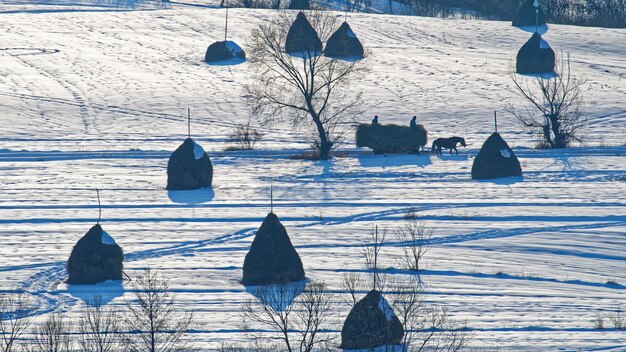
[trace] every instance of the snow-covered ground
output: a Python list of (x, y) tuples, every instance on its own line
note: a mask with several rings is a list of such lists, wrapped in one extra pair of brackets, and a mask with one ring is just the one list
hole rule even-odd
[[(348, 17), (352, 28), (365, 45), (370, 73), (354, 85), (372, 105), (363, 121), (378, 113), (382, 122), (407, 123), (414, 114), (432, 136), (463, 135), (470, 145), (457, 156), (376, 156), (352, 149), (329, 163), (291, 159), (291, 155), (308, 146), (287, 125), (266, 130), (258, 152), (223, 152), (234, 124), (249, 120), (241, 85), (251, 79), (250, 65), (210, 66), (202, 62), (207, 45), (221, 39), (224, 10), (172, 4), (168, 9), (129, 10), (76, 3), (72, 5), (33, 5), (21, 0), (7, 0), (0, 3), (0, 107), (3, 122), (0, 127), (0, 288), (26, 290), (36, 296), (38, 318), (56, 310), (76, 317), (93, 291), (104, 290), (114, 306), (131, 295), (118, 285), (74, 288), (63, 284), (65, 262), (74, 243), (94, 224), (98, 214), (94, 187), (101, 190), (104, 229), (124, 248), (129, 276), (148, 265), (159, 269), (168, 277), (181, 305), (195, 310), (199, 321), (197, 336), (206, 349), (217, 347), (222, 340), (242, 339), (239, 305), (250, 296), (239, 282), (243, 260), (255, 231), (268, 211), (269, 185), (274, 186), (275, 208), (302, 258), (308, 278), (326, 281), (332, 291), (341, 292), (339, 281), (344, 273), (364, 269), (358, 248), (371, 225), (397, 227), (411, 208), (437, 230), (422, 279), (428, 284), (427, 300), (449, 307), (454, 318), (467, 321), (476, 332), (473, 347), (500, 347), (506, 351), (601, 350), (625, 351), (626, 333), (594, 330), (594, 315), (616, 309), (626, 296), (626, 147), (619, 147), (626, 139), (626, 31), (553, 25), (544, 37), (555, 50), (571, 53), (574, 72), (590, 81), (584, 93), (591, 103), (587, 145), (562, 151), (534, 151), (535, 138), (525, 133), (501, 110), (507, 101), (521, 103), (512, 90), (508, 70), (517, 51), (530, 35), (505, 23), (357, 14)], [(215, 166), (214, 191), (165, 192), (167, 158), (187, 135), (186, 107), (192, 108), (194, 137), (210, 155)], [(500, 110), (499, 130), (521, 160), (525, 178), (485, 182), (472, 181), (469, 175), (473, 157), (492, 129), (493, 110)], [(244, 47), (251, 27), (273, 15), (271, 11), (231, 9), (230, 38)], [(393, 267), (400, 249), (392, 243), (387, 249), (385, 267)], [(350, 308), (344, 304), (337, 312), (335, 327), (338, 331)]]

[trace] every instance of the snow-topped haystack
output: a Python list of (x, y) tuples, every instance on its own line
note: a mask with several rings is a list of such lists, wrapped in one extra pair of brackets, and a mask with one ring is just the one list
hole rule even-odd
[(169, 160), (167, 170), (168, 178), (166, 190), (189, 190), (212, 186), (213, 168), (211, 161), (204, 149), (191, 138), (187, 138), (182, 145), (177, 148), (172, 154)]
[(258, 285), (281, 284), (303, 280), (305, 275), (301, 260), (297, 252), (292, 244), (285, 228), (274, 213), (269, 213), (258, 230), (244, 261), (243, 270), (243, 278), (242, 283), (245, 285)]
[(331, 35), (326, 44), (324, 51), (324, 55), (329, 57), (344, 58), (350, 57), (361, 58), (364, 56), (364, 50), (361, 43), (347, 22), (343, 22), (339, 29)]
[[(512, 21), (512, 25), (518, 27), (546, 26), (546, 20), (545, 15), (543, 11), (540, 6), (535, 7), (535, 1), (537, 1), (537, 5), (539, 5), (538, 0), (523, 0), (522, 4), (518, 9)], [(537, 17), (537, 7), (540, 10)]]
[(285, 51), (289, 53), (308, 52), (313, 52), (322, 53), (322, 43), (317, 33), (310, 23), (307, 19), (304, 13), (300, 11), (297, 16), (295, 21), (292, 24), (288, 32), (285, 45)]
[(309, 10), (310, 8), (310, 1), (308, 0), (291, 0), (288, 8), (292, 10)]
[(207, 49), (205, 56), (205, 62), (209, 63), (229, 60), (234, 59), (245, 59), (246, 57), (244, 50), (238, 45), (232, 41), (219, 41), (210, 45)]
[(418, 124), (415, 128), (391, 124), (382, 125), (378, 124), (362, 124), (357, 127), (356, 138), (357, 147), (368, 147), (372, 149), (375, 154), (388, 153), (415, 152), (419, 152), (421, 146), (425, 146), (427, 142), (427, 131), (423, 126)]
[(100, 225), (96, 224), (79, 240), (73, 248), (67, 264), (67, 269), (69, 276), (67, 280), (67, 284), (94, 284), (110, 280), (121, 280), (122, 276), (123, 262), (124, 256), (121, 248), (108, 233), (104, 231)]
[(383, 346), (400, 344), (404, 335), (404, 331), (403, 326), (382, 294), (376, 290), (372, 290), (365, 297), (355, 304), (345, 321), (342, 330), (342, 342), (340, 348), (345, 349), (371, 349)]
[(492, 179), (504, 177), (519, 176), (523, 175), (520, 163), (513, 151), (502, 137), (496, 131), (485, 141), (478, 154), (474, 159), (473, 165), (471, 171), (472, 179)]
[(555, 53), (548, 43), (543, 39), (539, 33), (534, 33), (530, 39), (522, 46), (517, 55), (516, 64), (516, 72), (520, 74), (532, 74), (553, 73), (555, 68)]

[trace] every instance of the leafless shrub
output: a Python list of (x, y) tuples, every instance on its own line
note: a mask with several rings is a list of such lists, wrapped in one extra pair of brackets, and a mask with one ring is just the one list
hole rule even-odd
[(430, 249), (430, 243), (434, 230), (433, 228), (428, 226), (425, 222), (416, 220), (411, 220), (402, 225), (395, 230), (395, 234), (398, 241), (401, 244), (403, 252), (401, 259), (406, 270), (419, 271), (422, 259)]
[(169, 290), (169, 285), (159, 272), (148, 268), (133, 280), (134, 299), (126, 302), (126, 314), (124, 318), (128, 333), (123, 334), (122, 343), (125, 351), (132, 352), (154, 351), (165, 352), (173, 352), (191, 350), (192, 342), (187, 333), (193, 322), (193, 313), (176, 311), (175, 298)]
[(615, 311), (608, 313), (607, 317), (608, 319), (611, 323), (614, 329), (621, 330), (622, 330), (626, 329), (626, 315), (624, 311), (622, 310), (622, 306), (618, 305), (617, 309)]
[(596, 329), (603, 330), (605, 327), (605, 316), (599, 313), (596, 313), (594, 317), (594, 326)]
[(407, 208), (404, 214), (404, 219), (408, 220), (412, 220), (417, 218), (416, 209), (411, 207), (412, 208)]
[(71, 335), (73, 328), (71, 324), (65, 321), (59, 313), (54, 313), (47, 319), (45, 323), (37, 327), (33, 333), (29, 344), (25, 349), (29, 352), (69, 352), (73, 350), (74, 344)]
[(249, 121), (245, 124), (239, 124), (235, 125), (233, 132), (230, 137), (233, 140), (238, 144), (234, 147), (229, 147), (229, 150), (252, 150), (257, 142), (262, 139), (263, 135), (258, 129), (251, 125), (251, 121)]
[(27, 295), (23, 293), (8, 293), (0, 295), (0, 352), (8, 352), (16, 350), (16, 344), (19, 339), (26, 331), (32, 322), (32, 318), (28, 315), (31, 309), (31, 302)]
[(96, 295), (89, 300), (80, 320), (78, 328), (79, 336), (78, 343), (83, 351), (98, 352), (109, 352), (116, 351), (119, 346), (120, 322), (120, 316), (116, 310), (104, 306), (101, 296)]
[(254, 322), (278, 331), (278, 339), (282, 341), (285, 350), (289, 351), (310, 352), (325, 345), (330, 340), (320, 334), (331, 315), (333, 306), (331, 296), (327, 292), (323, 283), (312, 282), (308, 284), (302, 294), (298, 296), (300, 290), (296, 284), (263, 286), (258, 288), (255, 293), (256, 299), (247, 301), (242, 307), (242, 315), (245, 320)]

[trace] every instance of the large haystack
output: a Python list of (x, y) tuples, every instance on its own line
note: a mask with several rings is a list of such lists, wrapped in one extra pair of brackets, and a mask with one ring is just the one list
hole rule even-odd
[(258, 230), (244, 261), (243, 270), (243, 278), (242, 283), (245, 285), (257, 285), (280, 284), (302, 280), (306, 277), (301, 260), (297, 252), (291, 242), (286, 230), (274, 213), (269, 213)]
[(514, 176), (522, 176), (522, 171), (521, 166), (519, 161), (512, 150), (503, 138), (497, 132), (494, 133), (486, 140), (476, 158), (475, 156), (471, 172), (472, 179), (491, 179)]
[(288, 32), (285, 45), (285, 51), (289, 53), (310, 52), (322, 53), (322, 43), (317, 33), (307, 19), (303, 12), (299, 12), (296, 19), (291, 26)]
[(537, 17), (536, 9), (534, 5), (534, 2), (539, 0), (523, 0), (523, 2), (517, 11), (512, 21), (512, 25), (518, 27), (527, 27), (542, 26), (546, 25), (546, 20), (545, 15), (540, 5), (539, 7), (538, 22)]
[(364, 56), (364, 50), (361, 43), (347, 22), (344, 22), (336, 32), (332, 34), (328, 41), (324, 50), (324, 55), (330, 57), (340, 58), (355, 57), (360, 58)]
[(517, 55), (516, 66), (516, 72), (522, 74), (532, 74), (553, 73), (555, 68), (555, 53), (546, 41), (541, 36), (539, 33), (534, 33), (530, 39), (522, 46)]
[(415, 152), (419, 152), (420, 147), (425, 146), (427, 142), (427, 132), (423, 126), (418, 124), (415, 128), (390, 124), (386, 125), (374, 124), (362, 124), (357, 127), (356, 138), (357, 147), (368, 147), (372, 149), (375, 154), (388, 153)]
[(168, 175), (167, 190), (189, 190), (212, 186), (213, 167), (210, 159), (202, 147), (195, 142), (191, 138), (187, 138), (182, 145), (177, 148), (172, 154), (169, 160), (167, 172)]
[(244, 50), (238, 45), (232, 41), (219, 41), (210, 45), (207, 49), (205, 56), (205, 62), (210, 63), (224, 61), (234, 59), (244, 59), (246, 58)]
[(123, 258), (123, 252), (120, 246), (116, 244), (112, 237), (105, 232), (99, 224), (95, 224), (75, 245), (68, 260), (67, 269), (69, 276), (67, 280), (67, 284), (94, 284), (108, 280), (122, 280)]
[(342, 342), (340, 348), (345, 349), (371, 349), (382, 346), (389, 345), (396, 345), (400, 344), (404, 335), (403, 326), (385, 299), (380, 292), (376, 290), (372, 290), (361, 300), (353, 307), (345, 321), (342, 330)]
[(310, 1), (308, 0), (291, 0), (289, 4), (288, 8), (292, 10), (309, 10), (310, 8)]

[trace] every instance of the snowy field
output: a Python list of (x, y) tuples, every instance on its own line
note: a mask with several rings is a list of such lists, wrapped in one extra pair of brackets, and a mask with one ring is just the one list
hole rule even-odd
[[(573, 72), (589, 80), (586, 91), (591, 120), (585, 145), (562, 151), (535, 151), (536, 137), (523, 132), (503, 110), (505, 102), (521, 103), (513, 92), (508, 72), (518, 48), (531, 36), (507, 23), (377, 15), (350, 14), (349, 23), (366, 47), (369, 74), (354, 85), (372, 105), (363, 121), (378, 113), (382, 122), (406, 123), (415, 114), (433, 138), (461, 134), (470, 144), (457, 156), (375, 156), (347, 145), (344, 155), (327, 163), (292, 159), (306, 147), (300, 131), (292, 132), (288, 125), (266, 130), (258, 152), (223, 152), (234, 124), (249, 120), (241, 85), (251, 79), (250, 65), (210, 66), (202, 62), (207, 45), (221, 38), (224, 10), (174, 4), (168, 9), (91, 6), (89, 2), (34, 4), (19, 0), (3, 0), (0, 6), (0, 206), (0, 289), (24, 289), (35, 297), (38, 320), (53, 311), (78, 316), (88, 295), (104, 290), (111, 305), (120, 305), (132, 295), (121, 286), (69, 287), (64, 284), (65, 264), (74, 243), (94, 224), (98, 214), (94, 187), (101, 189), (104, 228), (126, 252), (126, 272), (131, 276), (148, 265), (163, 271), (182, 306), (194, 309), (199, 323), (196, 336), (206, 350), (218, 347), (221, 341), (242, 339), (239, 305), (251, 296), (240, 283), (243, 259), (257, 228), (268, 211), (269, 185), (274, 187), (275, 207), (303, 261), (308, 279), (324, 281), (339, 295), (342, 274), (364, 270), (359, 248), (371, 225), (396, 227), (410, 208), (436, 230), (422, 278), (428, 286), (427, 301), (449, 307), (452, 317), (467, 321), (476, 334), (470, 345), (477, 348), (501, 347), (504, 351), (626, 351), (626, 332), (594, 330), (594, 314), (610, 312), (626, 301), (626, 146), (626, 39), (626, 31), (553, 25), (544, 37), (558, 51), (571, 52)], [(167, 158), (187, 134), (186, 107), (192, 108), (194, 135), (211, 157), (215, 167), (214, 191), (165, 192)], [(475, 183), (469, 178), (473, 157), (491, 131), (493, 110), (501, 110), (499, 130), (521, 160), (524, 178)], [(231, 38), (245, 47), (247, 35), (255, 24), (271, 17), (272, 11), (230, 10)], [(399, 248), (391, 242), (386, 251), (384, 267), (395, 267)], [(338, 331), (350, 308), (344, 303), (336, 313), (334, 328)]]

